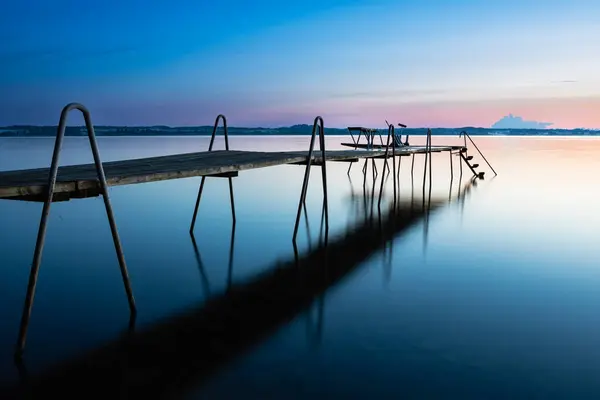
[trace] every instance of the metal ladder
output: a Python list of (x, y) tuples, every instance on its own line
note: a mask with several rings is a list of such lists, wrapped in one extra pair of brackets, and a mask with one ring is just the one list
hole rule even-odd
[[(472, 163), (474, 157), (472, 155), (468, 155), (467, 138), (475, 148), (481, 157), (483, 159), (494, 174), (494, 177), (498, 175), (481, 151), (475, 143), (469, 134), (465, 131), (461, 131), (459, 134), (459, 138), (462, 137), (464, 138), (464, 147), (455, 154), (458, 154), (473, 174), (475, 176), (480, 179), (484, 179), (485, 172), (476, 170), (480, 165), (476, 163)], [(462, 176), (462, 162), (460, 165)]]

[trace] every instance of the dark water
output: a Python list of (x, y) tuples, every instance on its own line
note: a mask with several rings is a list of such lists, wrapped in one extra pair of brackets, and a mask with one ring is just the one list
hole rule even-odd
[[(186, 388), (188, 398), (369, 398), (596, 398), (600, 393), (600, 273), (596, 238), (600, 230), (596, 171), (600, 165), (600, 139), (498, 137), (475, 139), (500, 175), (479, 183), (462, 201), (455, 201), (433, 212), (427, 223), (419, 222), (394, 238), (392, 255), (378, 251), (306, 309), (289, 316), (290, 320), (207, 374), (202, 382)], [(304, 167), (283, 166), (244, 172), (234, 179), (237, 223), (230, 267), (231, 217), (227, 179), (208, 179), (200, 209), (195, 236), (202, 264), (200, 269), (188, 229), (200, 178), (111, 188), (110, 193), (139, 311), (135, 329), (140, 331), (225, 293), (230, 278), (234, 285), (248, 282), (280, 261), (293, 260), (292, 233)], [(25, 365), (30, 375), (43, 374), (58, 363), (116, 339), (127, 330), (129, 311), (101, 198), (53, 204), (25, 354)], [(19, 380), (12, 358), (40, 214), (41, 204), (5, 201), (0, 204), (0, 253), (2, 257), (0, 351), (0, 378), (5, 385)], [(330, 240), (346, 230), (364, 211), (361, 166), (354, 165), (349, 182), (345, 162), (328, 164)], [(205, 150), (209, 138), (182, 138), (99, 138), (103, 160)], [(6, 139), (0, 140), (0, 170), (48, 166), (51, 155), (52, 139)], [(231, 137), (233, 149), (279, 150), (306, 149), (308, 137), (277, 138)], [(458, 179), (450, 180), (448, 154), (433, 157), (433, 199), (455, 198), (460, 189)], [(314, 168), (307, 204), (313, 246), (318, 239), (321, 208), (320, 169)], [(417, 158), (412, 185), (408, 158), (402, 160), (400, 197), (421, 196), (422, 158)], [(86, 139), (67, 138), (62, 165), (92, 161)], [(307, 251), (309, 242), (303, 224), (298, 239), (301, 254)], [(459, 144), (458, 138), (434, 138), (434, 144)], [(391, 179), (385, 186), (385, 199), (392, 195)], [(330, 138), (328, 148), (338, 147), (339, 137)]]

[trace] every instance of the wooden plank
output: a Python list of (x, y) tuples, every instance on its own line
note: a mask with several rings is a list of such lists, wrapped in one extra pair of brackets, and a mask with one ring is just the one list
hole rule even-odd
[[(115, 186), (199, 176), (230, 177), (235, 176), (239, 171), (279, 165), (307, 163), (308, 152), (278, 152), (232, 151), (218, 150), (220, 151), (190, 153), (107, 162), (103, 163), (106, 178), (108, 186)], [(43, 199), (48, 180), (49, 168), (39, 168), (35, 169), (0, 172), (0, 198), (20, 198)], [(59, 169), (54, 193), (71, 193), (70, 199), (79, 195), (87, 197), (86, 192), (97, 190), (99, 184), (94, 164), (61, 166)], [(375, 158), (385, 157), (384, 150), (342, 150), (338, 151), (326, 151), (326, 161), (355, 161), (360, 158)], [(424, 146), (408, 146), (396, 149), (396, 155), (419, 153), (427, 151)], [(313, 165), (320, 165), (323, 161), (320, 151), (314, 150), (313, 155)], [(450, 146), (434, 148), (446, 152)], [(390, 151), (387, 157), (393, 157)]]
[[(214, 151), (212, 152), (192, 153), (146, 158), (107, 162), (103, 164), (108, 186), (113, 186), (182, 178), (197, 176), (211, 176), (236, 173), (242, 170), (287, 164), (306, 160), (308, 152), (260, 152), (238, 151)], [(44, 195), (50, 168), (35, 169), (0, 172), (0, 198), (15, 197), (35, 197)], [(97, 176), (94, 164), (64, 166), (59, 168), (55, 189), (55, 193), (65, 193), (79, 192), (97, 188)], [(340, 152), (327, 152), (326, 156), (327, 160), (340, 160), (357, 157), (357, 151), (342, 151)], [(318, 160), (322, 157), (318, 152), (314, 152), (313, 159)], [(368, 155), (375, 152), (365, 152), (360, 154)]]

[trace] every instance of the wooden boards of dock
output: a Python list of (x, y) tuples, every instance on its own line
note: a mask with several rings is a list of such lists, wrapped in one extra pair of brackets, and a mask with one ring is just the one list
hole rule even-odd
[[(234, 176), (240, 171), (287, 164), (306, 164), (308, 160), (308, 152), (269, 152), (223, 150), (219, 151), (209, 151), (107, 162), (102, 163), (108, 186), (126, 185), (201, 176)], [(6, 171), (0, 172), (0, 198), (43, 201), (47, 189), (49, 168)], [(66, 198), (78, 198), (98, 196), (98, 179), (95, 164), (84, 164), (59, 167), (54, 193), (55, 201)], [(384, 158), (386, 154), (384, 148), (374, 150), (352, 150), (326, 151), (325, 160), (353, 162), (366, 158)], [(408, 155), (428, 151), (422, 145), (396, 149), (396, 155)], [(313, 165), (321, 165), (323, 156), (318, 151), (311, 156)], [(451, 146), (433, 148), (432, 151), (450, 151)], [(393, 152), (389, 152), (387, 157), (391, 157)]]

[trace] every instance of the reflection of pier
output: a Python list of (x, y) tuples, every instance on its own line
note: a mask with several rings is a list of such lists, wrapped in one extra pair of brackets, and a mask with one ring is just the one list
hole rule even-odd
[[(388, 208), (378, 209), (374, 216), (368, 215), (354, 227), (328, 240), (326, 235), (306, 253), (286, 262), (280, 262), (266, 269), (264, 273), (244, 283), (231, 283), (226, 292), (211, 299), (197, 308), (164, 321), (140, 332), (132, 332), (126, 337), (51, 368), (41, 375), (28, 377), (26, 390), (30, 395), (48, 397), (54, 392), (63, 397), (77, 396), (84, 387), (100, 397), (112, 398), (118, 396), (162, 398), (176, 396), (191, 387), (196, 387), (226, 363), (265, 339), (281, 326), (316, 305), (310, 314), (310, 323), (307, 327), (315, 344), (322, 333), (322, 314), (325, 291), (351, 273), (375, 252), (385, 249), (399, 234), (420, 221), (432, 210), (442, 206), (447, 200), (418, 199), (414, 201), (398, 200)], [(0, 389), (0, 399), (18, 394), (22, 387), (16, 386)], [(204, 288), (209, 288), (208, 278), (201, 269)]]

